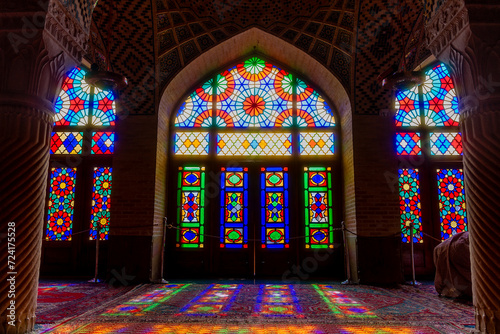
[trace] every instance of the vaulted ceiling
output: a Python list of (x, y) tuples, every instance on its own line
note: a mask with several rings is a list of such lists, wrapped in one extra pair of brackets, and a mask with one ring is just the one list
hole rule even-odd
[(406, 47), (407, 62), (415, 64), (429, 54), (421, 49), (423, 32), (421, 31), (423, 19), (421, 2), (412, 0), (321, 0), (311, 1), (289, 0), (284, 1), (266, 0), (141, 0), (124, 0), (120, 1), (100, 0), (92, 14), (91, 45), (86, 59), (104, 66), (109, 62), (113, 69), (127, 76), (130, 84), (123, 96), (123, 101), (134, 114), (153, 114), (163, 87), (185, 66), (210, 48), (252, 27), (256, 27), (276, 36), (306, 52), (331, 71), (344, 86), (350, 95), (357, 114), (378, 114), (379, 110), (389, 107), (391, 94), (376, 81), (378, 75), (401, 63), (403, 51)]

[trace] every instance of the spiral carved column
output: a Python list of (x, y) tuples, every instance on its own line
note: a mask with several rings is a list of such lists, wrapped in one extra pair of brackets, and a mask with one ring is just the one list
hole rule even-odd
[[(9, 225), (15, 227), (15, 240), (9, 240), (9, 247), (6, 239), (2, 240), (0, 247), (1, 254), (7, 254), (8, 249), (15, 249), (14, 268), (8, 268), (7, 257), (0, 265), (2, 288), (0, 294), (1, 324), (0, 333), (25, 333), (33, 330), (35, 322), (35, 315), (40, 259), (49, 155), (49, 140), (53, 120), (49, 111), (38, 110), (30, 106), (12, 105), (0, 97), (0, 124), (1, 142), (0, 155), (2, 159), (0, 193), (2, 233), (7, 233), (8, 222), (16, 223)], [(11, 301), (15, 301), (15, 317), (9, 316), (14, 314)], [(14, 293), (15, 297), (9, 299), (9, 293)], [(6, 281), (13, 278), (15, 281)]]

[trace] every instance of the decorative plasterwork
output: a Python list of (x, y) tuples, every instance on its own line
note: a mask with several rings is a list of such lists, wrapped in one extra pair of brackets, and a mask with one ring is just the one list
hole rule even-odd
[(45, 26), (45, 31), (52, 36), (52, 37), (63, 49), (67, 51), (70, 56), (73, 57), (76, 62), (79, 63), (85, 51), (87, 43), (88, 35), (77, 20), (70, 14), (58, 0), (52, 0), (49, 4), (47, 11)]
[(426, 26), (426, 37), (429, 50), (436, 56), (439, 56), (447, 46), (451, 44), (468, 26), (468, 13), (463, 0), (450, 0), (443, 4), (429, 21)]

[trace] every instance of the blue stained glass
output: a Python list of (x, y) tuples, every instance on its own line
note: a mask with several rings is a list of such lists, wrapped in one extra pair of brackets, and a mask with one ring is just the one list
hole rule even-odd
[(263, 248), (289, 248), (289, 228), (288, 205), (288, 169), (280, 167), (261, 168), (261, 242)]
[(220, 248), (248, 248), (248, 206), (247, 191), (248, 185), (247, 168), (237, 167), (232, 167), (228, 168), (222, 168), (221, 179), (220, 226)]

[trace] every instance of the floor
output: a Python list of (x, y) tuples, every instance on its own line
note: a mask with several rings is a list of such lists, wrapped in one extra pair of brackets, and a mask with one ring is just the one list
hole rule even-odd
[(302, 284), (284, 284), (277, 282), (256, 282), (240, 281), (206, 282), (177, 281), (166, 284), (149, 284), (116, 287), (118, 281), (111, 284), (79, 282), (41, 282), (39, 288), (36, 333), (82, 334), (125, 333), (149, 334), (164, 333), (250, 334), (255, 333), (400, 333), (471, 333), (474, 326), (474, 316), (472, 304), (468, 301), (460, 301), (439, 297), (430, 283), (414, 287), (406, 285), (388, 288), (359, 285), (343, 285), (331, 282), (322, 282)]

